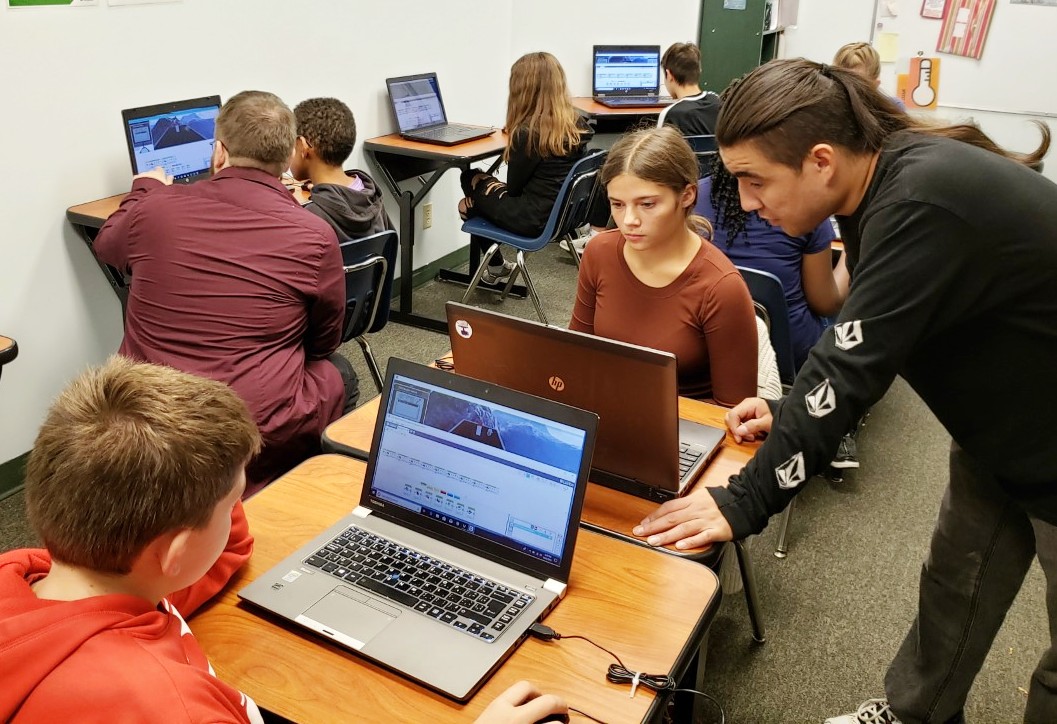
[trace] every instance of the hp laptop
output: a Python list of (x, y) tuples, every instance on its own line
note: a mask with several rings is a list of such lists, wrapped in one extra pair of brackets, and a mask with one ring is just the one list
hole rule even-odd
[(652, 107), (670, 105), (673, 99), (659, 97), (660, 77), (660, 46), (604, 45), (595, 45), (593, 51), (593, 98), (597, 102), (610, 107)]
[(529, 627), (548, 613), (566, 593), (597, 423), (597, 415), (487, 383), (391, 358), (359, 505), (347, 516), (238, 593), (240, 597), (459, 701), (466, 701), (525, 637)]
[(665, 500), (685, 494), (721, 445), (726, 430), (679, 419), (676, 362), (672, 354), (449, 302), (446, 311), (455, 370), (463, 374), (596, 412), (600, 420), (590, 480), (646, 499)]
[(472, 126), (448, 123), (437, 78), (435, 72), (416, 75), (385, 79), (393, 113), (401, 136), (408, 139), (434, 144), (450, 146), (491, 135), (494, 131), (492, 127)]
[(142, 173), (161, 166), (172, 177), (175, 183), (189, 183), (209, 176), (215, 131), (215, 121), (221, 106), (219, 95), (123, 110), (122, 114), (129, 153), (134, 174)]

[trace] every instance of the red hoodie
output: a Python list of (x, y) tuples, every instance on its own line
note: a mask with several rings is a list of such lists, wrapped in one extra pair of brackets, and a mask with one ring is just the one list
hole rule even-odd
[(39, 600), (29, 586), (50, 572), (51, 560), (47, 550), (13, 550), (0, 556), (0, 721), (259, 722), (263, 721), (254, 701), (216, 678), (205, 656), (180, 613), (189, 614), (222, 589), (234, 572), (250, 558), (253, 542), (240, 502), (233, 508), (231, 533), (225, 550), (209, 572), (197, 584), (168, 596), (157, 608), (145, 599), (123, 594), (110, 594), (73, 601)]

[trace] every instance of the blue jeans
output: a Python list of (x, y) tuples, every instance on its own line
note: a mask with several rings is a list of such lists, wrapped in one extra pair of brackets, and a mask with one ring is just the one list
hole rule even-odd
[(1057, 527), (1036, 518), (1003, 490), (994, 477), (959, 447), (953, 444), (950, 457), (950, 481), (942, 504), (927, 560), (921, 571), (918, 616), (886, 674), (885, 687), (890, 706), (904, 724), (940, 723), (959, 720), (970, 688), (1019, 589), (1033, 559), (1037, 556), (1046, 577), (1046, 600), (1051, 640), (1031, 678), (1024, 721), (1032, 723), (1057, 723)]

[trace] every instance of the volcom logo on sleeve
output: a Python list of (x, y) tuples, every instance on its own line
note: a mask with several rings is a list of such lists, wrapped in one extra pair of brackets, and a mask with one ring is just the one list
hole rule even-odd
[(835, 344), (837, 348), (846, 351), (851, 349), (857, 346), (863, 342), (862, 328), (860, 319), (836, 325), (834, 329), (835, 335)]
[(806, 479), (806, 468), (802, 451), (799, 452), (775, 469), (776, 476), (779, 487), (783, 489), (791, 489), (796, 487), (803, 483)]
[(805, 397), (805, 402), (808, 413), (813, 417), (818, 418), (824, 417), (836, 409), (835, 393), (828, 379), (826, 379), (810, 391)]

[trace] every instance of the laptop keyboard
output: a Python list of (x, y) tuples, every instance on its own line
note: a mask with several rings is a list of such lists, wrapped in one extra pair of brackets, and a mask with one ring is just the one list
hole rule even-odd
[(647, 105), (654, 105), (658, 104), (659, 100), (657, 96), (620, 96), (616, 97), (608, 97), (605, 99), (607, 104), (611, 106), (624, 105), (624, 106)]
[(699, 450), (692, 449), (689, 444), (680, 442), (679, 459), (679, 465), (680, 481), (686, 477), (694, 465), (703, 457), (704, 453)]
[(488, 642), (494, 641), (534, 600), (532, 596), (431, 557), (420, 551), (403, 546), (390, 540), (355, 527), (350, 527), (307, 559), (304, 563), (361, 588), (384, 597)]
[(432, 129), (416, 130), (413, 134), (419, 137), (441, 140), (459, 137), (472, 134), (480, 130), (468, 126), (453, 124), (448, 125)]

